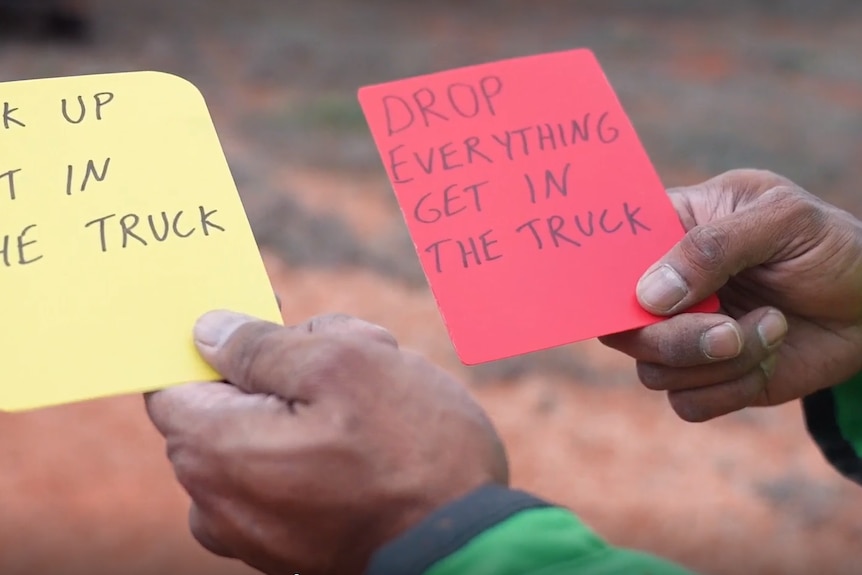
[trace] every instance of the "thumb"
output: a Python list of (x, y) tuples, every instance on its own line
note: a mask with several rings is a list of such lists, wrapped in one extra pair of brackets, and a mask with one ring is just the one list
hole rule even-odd
[(206, 313), (197, 322), (194, 329), (194, 340), (200, 354), (226, 381), (245, 392), (273, 394), (303, 401), (311, 401), (315, 387), (308, 383), (314, 379), (307, 376), (320, 364), (330, 361), (335, 345), (346, 338), (360, 342), (364, 346), (383, 345), (397, 350), (398, 345), (391, 333), (381, 327), (347, 315), (333, 314), (315, 317), (300, 325), (286, 327), (234, 312), (220, 310)]
[(637, 296), (640, 303), (646, 310), (658, 315), (669, 315), (682, 311), (699, 302), (720, 289), (731, 277), (748, 268), (768, 262), (794, 238), (799, 239), (800, 232), (807, 227), (804, 220), (807, 212), (797, 209), (798, 202), (787, 200), (793, 197), (791, 188), (781, 186), (771, 189), (752, 202), (728, 215), (693, 227), (661, 260), (648, 269), (637, 285)]
[(229, 311), (220, 310), (209, 312), (200, 317), (194, 327), (194, 342), (201, 356), (228, 382), (248, 393), (270, 392), (272, 372), (277, 363), (284, 361), (286, 348), (295, 337), (288, 328), (243, 314)]

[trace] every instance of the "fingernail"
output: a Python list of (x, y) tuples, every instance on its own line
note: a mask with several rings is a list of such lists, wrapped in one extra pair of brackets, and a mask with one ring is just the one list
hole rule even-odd
[(706, 356), (711, 359), (728, 359), (736, 357), (741, 353), (743, 345), (742, 338), (737, 328), (732, 324), (728, 322), (715, 326), (704, 332), (701, 338), (701, 349)]
[(688, 294), (688, 288), (682, 277), (670, 266), (665, 264), (657, 268), (642, 278), (637, 287), (639, 298), (644, 306), (659, 312), (668, 312), (681, 301)]
[(788, 331), (788, 326), (785, 317), (780, 312), (774, 311), (770, 311), (761, 319), (757, 327), (757, 332), (762, 344), (767, 350), (771, 350), (782, 342)]
[(773, 376), (777, 363), (777, 356), (774, 354), (763, 360), (760, 364), (760, 368), (768, 381)]
[(194, 327), (194, 338), (197, 343), (201, 345), (213, 348), (220, 348), (234, 332), (241, 326), (256, 319), (243, 314), (227, 311), (219, 310), (206, 313), (200, 317)]

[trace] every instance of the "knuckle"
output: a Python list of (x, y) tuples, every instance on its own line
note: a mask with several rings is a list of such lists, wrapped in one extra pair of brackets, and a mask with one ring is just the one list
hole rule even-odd
[(273, 348), (277, 347), (281, 340), (281, 332), (274, 330), (262, 330), (241, 340), (238, 347), (233, 355), (236, 359), (236, 366), (232, 373), (237, 380), (244, 383), (253, 389), (257, 388), (258, 380), (264, 374), (270, 373), (280, 358), (280, 354), (273, 352)]
[(194, 501), (211, 501), (215, 496), (215, 491), (225, 484), (226, 479), (224, 474), (226, 468), (230, 468), (229, 461), (232, 455), (224, 450), (223, 432), (218, 431), (217, 426), (197, 427), (193, 432), (181, 437), (173, 437), (167, 443), (168, 457), (177, 480)]
[(337, 337), (327, 337), (321, 339), (313, 352), (311, 369), (317, 378), (328, 383), (355, 377), (357, 373), (366, 370), (369, 364), (370, 360), (365, 344), (360, 341), (349, 338)]
[(728, 247), (731, 239), (729, 231), (722, 227), (704, 225), (692, 229), (680, 245), (687, 261), (701, 271), (707, 273), (714, 273), (722, 269), (726, 261)]
[(749, 168), (731, 169), (720, 177), (735, 183), (745, 188), (752, 192), (762, 192), (777, 186), (782, 186), (793, 185), (792, 182), (785, 177), (773, 171), (767, 169)]
[(794, 186), (782, 185), (776, 185), (765, 191), (763, 195), (772, 202), (778, 205), (792, 205), (800, 200), (802, 196), (801, 191)]
[(679, 337), (678, 334), (667, 334), (656, 338), (656, 352), (662, 364), (671, 367), (683, 367), (689, 363), (688, 358), (691, 354), (686, 350), (689, 346), (684, 337)]
[(198, 450), (190, 448), (185, 442), (173, 441), (169, 443), (169, 456), (177, 480), (193, 498), (197, 496), (205, 482), (208, 475), (207, 467), (204, 463), (202, 455)]
[(747, 171), (746, 176), (754, 180), (762, 183), (762, 185), (771, 187), (774, 186), (785, 186), (791, 184), (790, 180), (783, 176), (771, 170), (765, 169), (751, 169)]
[(793, 214), (813, 207), (811, 203), (808, 195), (796, 186), (778, 185), (770, 188), (761, 196), (761, 200), (766, 202), (768, 207), (772, 210), (778, 210), (785, 213)]
[(787, 188), (776, 188), (779, 190), (786, 190), (785, 195), (789, 214), (793, 221), (802, 224), (824, 225), (828, 213), (823, 209), (823, 205), (811, 195), (799, 189), (791, 190)]
[(636, 367), (638, 377), (642, 384), (648, 389), (655, 391), (666, 389), (667, 374), (667, 370), (656, 364), (645, 362), (637, 362)]
[(774, 217), (778, 217), (782, 219), (790, 219), (797, 220), (800, 216), (804, 217), (818, 211), (817, 207), (810, 196), (798, 187), (781, 185), (773, 187), (768, 190), (761, 196), (761, 200), (765, 202), (769, 213)]
[(829, 214), (820, 201), (797, 186), (787, 185), (773, 187), (762, 198), (768, 202), (769, 211), (781, 226), (782, 230), (792, 231), (798, 237), (827, 227), (829, 223)]
[(699, 423), (707, 421), (711, 418), (704, 406), (693, 394), (684, 392), (678, 393), (668, 393), (668, 398), (672, 408), (679, 418), (690, 423)]
[[(332, 409), (329, 415), (328, 426), (336, 439), (330, 445), (330, 452), (345, 460), (349, 460), (356, 456), (357, 446), (354, 442), (345, 442), (344, 437), (356, 437), (366, 425), (358, 410), (353, 405), (347, 406), (343, 405), (339, 408)], [(340, 447), (335, 447), (340, 443)]]
[(793, 183), (783, 176), (769, 170), (748, 168), (729, 170), (705, 182), (704, 188), (715, 194), (721, 195), (728, 194), (734, 196), (752, 199), (760, 197), (775, 187), (795, 187)]
[(321, 351), (321, 359), (325, 365), (332, 366), (357, 366), (363, 363), (367, 357), (362, 345), (358, 342), (345, 338), (329, 338)]
[(188, 523), (190, 532), (194, 539), (205, 549), (219, 556), (226, 557), (233, 557), (225, 543), (226, 539), (222, 535), (218, 522), (213, 520), (210, 515), (201, 511), (197, 504), (193, 502), (189, 510)]
[(381, 343), (398, 347), (397, 341), (393, 334), (383, 327), (356, 317), (341, 313), (335, 313), (313, 317), (307, 324), (308, 332), (321, 334), (325, 333), (332, 334), (354, 335), (358, 337), (367, 337)]
[(397, 348), (399, 347), (399, 343), (395, 335), (385, 328), (374, 324), (368, 324), (369, 327), (368, 332), (368, 336), (379, 343), (392, 347)]
[(212, 543), (213, 538), (208, 527), (206, 525), (202, 519), (198, 519), (196, 515), (195, 518), (189, 520), (189, 529), (191, 534), (196, 541), (205, 548), (209, 549), (209, 547)]
[(342, 326), (351, 323), (356, 319), (352, 316), (344, 313), (330, 313), (326, 314), (323, 314), (313, 317), (307, 322), (306, 327), (309, 332), (312, 333), (324, 331), (333, 326)]

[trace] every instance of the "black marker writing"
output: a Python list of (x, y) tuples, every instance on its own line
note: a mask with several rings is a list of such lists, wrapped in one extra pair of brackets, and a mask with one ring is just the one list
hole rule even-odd
[(566, 123), (544, 123), (507, 130), (490, 135), (490, 141), (502, 148), (507, 158), (512, 161), (522, 157), (527, 157), (538, 152), (551, 151), (574, 146), (581, 142), (587, 143), (596, 140), (602, 144), (611, 144), (619, 138), (619, 129), (609, 123), (609, 112), (604, 112), (597, 118), (591, 113), (587, 113), (580, 119), (574, 119)]
[(176, 212), (172, 219), (168, 216), (167, 212), (162, 211), (160, 215), (161, 223), (157, 226), (154, 216), (148, 214), (147, 218), (152, 235), (157, 242), (161, 242), (167, 239), (171, 232), (175, 235), (181, 238), (189, 237), (194, 232), (194, 228), (184, 232), (178, 227), (181, 216), (182, 218), (183, 211)]
[(213, 210), (207, 211), (203, 206), (199, 206), (199, 220), (201, 224), (201, 228), (205, 236), (210, 236), (210, 228), (213, 228), (224, 233), (225, 228), (210, 221), (209, 218), (215, 214), (218, 210)]
[[(64, 98), (61, 101), (61, 112), (66, 121), (73, 124), (81, 124), (86, 118), (88, 110), (82, 95), (76, 96), (77, 110), (73, 115), (69, 110), (70, 106), (68, 100)], [(93, 110), (97, 121), (102, 119), (102, 108), (114, 99), (114, 94), (110, 92), (101, 92), (92, 96), (95, 102)]]
[(615, 210), (604, 209), (596, 212), (592, 211), (567, 217), (557, 214), (533, 218), (514, 229), (517, 234), (524, 234), (532, 239), (537, 249), (542, 250), (550, 246), (557, 248), (567, 245), (581, 247), (584, 239), (592, 237), (598, 232), (607, 235), (613, 235), (623, 230), (626, 224), (631, 235), (637, 235), (640, 230), (651, 231), (650, 227), (637, 218), (641, 208), (632, 209), (627, 202), (623, 202), (619, 209)]
[[(545, 169), (544, 180), (544, 193), (543, 195), (546, 200), (551, 199), (554, 189), (563, 197), (568, 197), (568, 176), (571, 163), (566, 163), (558, 176), (550, 169)], [(528, 174), (524, 174), (524, 178), (528, 186), (531, 204), (537, 203), (537, 191), (532, 177)]]
[(125, 214), (116, 221), (116, 227), (108, 225), (109, 220), (116, 218), (118, 214), (110, 214), (87, 222), (83, 227), (87, 228), (94, 226), (98, 227), (101, 252), (107, 252), (109, 248), (109, 227), (114, 229), (118, 227), (119, 243), (120, 247), (126, 248), (134, 242), (143, 246), (149, 246), (151, 240), (159, 243), (165, 241), (171, 234), (178, 238), (190, 238), (198, 229), (206, 236), (212, 235), (212, 229), (224, 232), (225, 228), (209, 219), (216, 214), (218, 210), (206, 210), (204, 206), (198, 206), (199, 215), (194, 219), (197, 225), (181, 224), (184, 211), (172, 212), (161, 211), (158, 215), (147, 215), (143, 217), (134, 213)]
[(413, 214), (416, 220), (422, 223), (434, 223), (445, 217), (450, 217), (467, 210), (482, 212), (480, 192), (480, 188), (490, 182), (484, 181), (463, 187), (458, 184), (449, 185), (442, 192), (442, 197), (434, 198), (437, 194), (430, 192), (422, 196), (415, 206)]
[(582, 246), (579, 242), (563, 234), (562, 231), (565, 221), (561, 216), (554, 215), (547, 218), (534, 218), (519, 226), (515, 229), (516, 233), (520, 233), (527, 229), (530, 231), (536, 243), (536, 247), (540, 250), (544, 249), (543, 235), (537, 230), (536, 226), (546, 224), (548, 233), (555, 247), (560, 247), (561, 240), (577, 247)]
[(433, 145), (423, 145), (421, 149), (410, 150), (403, 144), (396, 145), (386, 152), (386, 160), (394, 183), (401, 184), (413, 181), (420, 176), (453, 171), (476, 164), (490, 165), (504, 160), (513, 161), (574, 146), (592, 143), (611, 144), (619, 138), (619, 130), (609, 122), (609, 111), (597, 115), (587, 112), (582, 118), (560, 123), (543, 123), (505, 130), (480, 136), (473, 135), (457, 141), (449, 141)]
[[(476, 237), (469, 237), (464, 240), (453, 240), (449, 238), (437, 241), (431, 244), (425, 249), (425, 253), (433, 253), (435, 261), (435, 268), (438, 273), (444, 272), (443, 259), (443, 252), (449, 253), (453, 252), (459, 257), (462, 268), (467, 268), (480, 265), (484, 262), (497, 260), (503, 257), (502, 253), (492, 253), (492, 247), (500, 242), (490, 237), (495, 232), (490, 229)], [(449, 248), (444, 251), (443, 246), (448, 244)], [(450, 245), (454, 241), (454, 246)]]
[(0, 181), (6, 179), (8, 184), (8, 190), (11, 201), (16, 199), (15, 180), (14, 175), (22, 170), (20, 169), (14, 169), (1, 174), (0, 175)]
[(493, 99), (501, 93), (503, 86), (501, 79), (495, 76), (487, 76), (479, 80), (477, 85), (458, 82), (446, 86), (438, 93), (426, 87), (420, 88), (411, 94), (409, 98), (395, 95), (385, 95), (381, 101), (383, 106), (389, 136), (402, 132), (414, 125), (417, 120), (421, 120), (425, 127), (431, 126), (432, 122), (446, 122), (456, 119), (471, 119), (484, 112), (491, 116), (496, 115)]
[(3, 111), (2, 116), (4, 129), (10, 129), (13, 124), (19, 127), (26, 127), (26, 125), (21, 121), (11, 115), (19, 109), (11, 107), (10, 102), (4, 102), (3, 107)]
[[(108, 168), (110, 164), (111, 158), (106, 158), (100, 173), (96, 168), (94, 160), (89, 160), (86, 167), (84, 176), (83, 176), (79, 191), (84, 192), (91, 177), (92, 177), (98, 182), (104, 181), (107, 175)], [(74, 169), (72, 165), (67, 165), (66, 195), (71, 195), (72, 193), (74, 174)]]
[[(32, 256), (28, 258), (25, 254), (25, 248), (33, 245), (37, 243), (36, 239), (26, 240), (27, 235), (29, 231), (36, 227), (36, 224), (32, 224), (25, 227), (17, 236), (13, 236), (8, 234), (2, 236), (2, 240), (0, 240), (0, 257), (2, 257), (3, 264), (7, 267), (17, 264), (22, 266), (33, 263), (43, 258), (43, 255)], [(17, 254), (17, 259), (13, 260), (10, 248)], [(14, 238), (14, 246), (10, 246)]]
[(450, 171), (475, 163), (494, 164), (493, 159), (484, 151), (480, 147), (481, 139), (476, 136), (471, 136), (458, 143), (452, 142), (447, 142), (439, 146), (433, 146), (425, 148), (420, 152), (416, 151), (410, 153), (403, 151), (404, 145), (398, 145), (388, 151), (388, 157), (390, 172), (395, 183), (406, 183), (413, 180), (414, 176), (406, 177), (401, 170), (400, 166), (408, 165), (419, 168), (422, 173), (429, 175), (441, 170)]
[(627, 203), (623, 203), (625, 218), (630, 227), (632, 234), (637, 235), (639, 227), (646, 231), (651, 231), (651, 229), (639, 220), (637, 219), (637, 215), (640, 211), (641, 208), (636, 208), (632, 211)]

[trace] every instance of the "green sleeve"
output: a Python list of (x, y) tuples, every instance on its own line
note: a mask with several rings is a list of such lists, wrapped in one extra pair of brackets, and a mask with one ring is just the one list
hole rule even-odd
[(378, 551), (365, 575), (667, 575), (692, 575), (690, 571), (648, 554), (614, 547), (605, 542), (579, 520), (572, 512), (545, 502), (525, 493), (496, 486), (486, 486), (437, 511), (411, 530)]
[(840, 385), (820, 391), (803, 399), (804, 410), (807, 428), (828, 462), (849, 479), (862, 484), (862, 373)]

